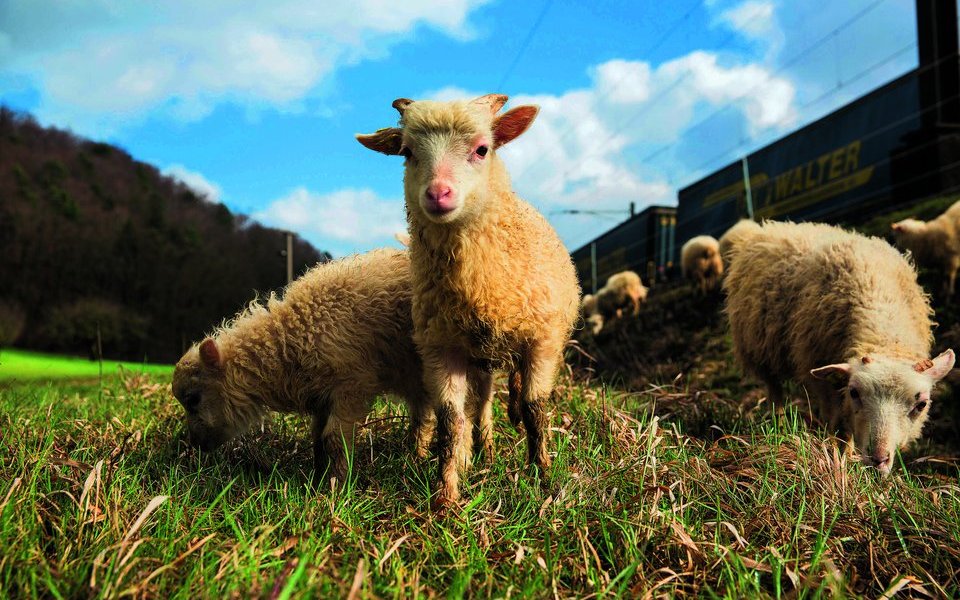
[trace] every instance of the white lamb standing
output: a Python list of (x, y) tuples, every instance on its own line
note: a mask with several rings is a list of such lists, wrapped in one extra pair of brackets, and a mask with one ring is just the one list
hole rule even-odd
[[(424, 363), (424, 380), (437, 412), (441, 484), (436, 503), (443, 506), (459, 500), (459, 478), (471, 463), (470, 422), (464, 412), (468, 388), (473, 388), (489, 415), (495, 369), (511, 370), (512, 416), (522, 418), (527, 440), (529, 461), (546, 477), (551, 461), (547, 447), (549, 428), (547, 406), (579, 308), (580, 290), (571, 257), (546, 219), (514, 193), (505, 167), (496, 150), (524, 133), (539, 112), (536, 106), (520, 106), (498, 115), (508, 97), (492, 94), (469, 101), (439, 102), (398, 99), (392, 104), (401, 114), (400, 125), (357, 137), (363, 145), (379, 152), (406, 157), (404, 182), (414, 289), (413, 310), (415, 338)], [(485, 447), (492, 445), (492, 432), (487, 425), (479, 432)]]
[(943, 274), (943, 290), (948, 301), (954, 294), (957, 274), (960, 269), (960, 200), (935, 219), (925, 222), (914, 219), (906, 219), (891, 225), (896, 246), (909, 251), (918, 264), (941, 269)]
[(776, 405), (783, 401), (782, 381), (792, 379), (804, 385), (818, 403), (820, 415), (833, 430), (842, 426), (851, 434), (864, 462), (889, 475), (895, 452), (919, 438), (929, 412), (932, 386), (952, 369), (956, 357), (951, 349), (929, 360), (933, 340), (930, 303), (917, 282), (916, 270), (897, 250), (879, 238), (869, 238), (827, 225), (766, 222), (750, 238), (750, 243), (735, 245), (724, 285), (735, 354), (744, 368), (760, 377), (768, 387), (770, 401)]

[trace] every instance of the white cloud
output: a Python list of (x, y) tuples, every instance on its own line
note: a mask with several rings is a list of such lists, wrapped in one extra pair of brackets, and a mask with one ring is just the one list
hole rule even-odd
[(370, 189), (344, 189), (324, 194), (312, 192), (303, 187), (298, 187), (285, 196), (272, 202), (264, 209), (252, 215), (257, 220), (267, 225), (295, 231), (321, 249), (340, 255), (351, 252), (355, 248), (367, 248), (386, 245), (397, 245), (393, 235), (406, 230), (404, 200), (383, 198)]
[(142, 118), (146, 113), (159, 108), (182, 120), (200, 119), (224, 101), (258, 109), (266, 106), (299, 111), (310, 96), (337, 68), (376, 56), (418, 26), (429, 26), (459, 39), (470, 35), (467, 18), (472, 9), (486, 0), (454, 0), (438, 4), (425, 0), (394, 2), (375, 0), (341, 3), (289, 0), (238, 6), (234, 2), (173, 0), (165, 2), (86, 3), (82, 8), (53, 0), (10, 0), (0, 27), (0, 49), (5, 71), (33, 75), (39, 83), (42, 100), (41, 116), (58, 115), (73, 124), (93, 121), (102, 130)]
[(212, 202), (221, 202), (222, 194), (222, 190), (220, 186), (212, 182), (198, 172), (189, 170), (185, 166), (178, 164), (174, 164), (165, 168), (162, 172), (163, 174), (174, 178), (183, 183), (197, 193)]
[(724, 11), (719, 15), (719, 20), (731, 27), (751, 37), (762, 37), (767, 35), (776, 28), (773, 3), (768, 0), (748, 0), (739, 5)]

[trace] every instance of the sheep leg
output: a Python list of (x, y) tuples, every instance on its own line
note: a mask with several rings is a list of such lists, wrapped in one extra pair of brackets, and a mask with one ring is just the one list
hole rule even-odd
[(493, 372), (471, 370), (471, 396), (472, 405), (471, 410), (474, 424), (473, 435), (474, 453), (482, 453), (485, 463), (491, 463), (494, 455), (493, 428)]
[(511, 423), (515, 428), (519, 429), (522, 421), (522, 417), (520, 409), (520, 399), (522, 391), (522, 378), (519, 371), (512, 371), (508, 377), (508, 416)]
[(348, 467), (348, 457), (353, 451), (355, 434), (357, 422), (342, 419), (332, 414), (322, 434), (322, 445), (329, 461), (330, 470), (328, 475), (331, 479), (336, 478), (343, 483), (347, 475)]
[(762, 378), (768, 390), (767, 399), (770, 405), (772, 413), (775, 413), (776, 409), (783, 406), (784, 400), (783, 386), (781, 381), (777, 378), (773, 376), (764, 376)]
[(946, 276), (945, 286), (946, 302), (951, 303), (955, 290), (955, 285), (958, 269), (960, 269), (960, 258), (951, 258), (946, 271), (947, 278)]
[[(348, 457), (352, 453), (357, 425), (364, 420), (371, 407), (371, 398), (361, 394), (356, 390), (352, 389), (347, 392), (340, 390), (333, 395), (329, 415), (319, 434), (320, 442), (319, 446), (326, 458), (329, 468), (329, 477), (344, 481), (348, 470)], [(318, 423), (315, 419), (314, 430), (316, 436)], [(318, 447), (315, 443), (315, 456)]]
[(439, 508), (457, 502), (459, 498), (459, 475), (467, 470), (471, 457), (471, 450), (469, 429), (473, 425), (466, 417), (465, 405), (468, 391), (467, 360), (458, 350), (427, 348), (424, 352), (424, 380), (428, 391), (436, 406), (437, 429), (438, 439), (437, 448), (441, 481), (436, 504)]
[(551, 460), (547, 446), (549, 435), (549, 420), (545, 405), (553, 388), (559, 364), (562, 357), (562, 347), (554, 344), (534, 345), (528, 352), (521, 364), (522, 384), (520, 402), (520, 411), (527, 437), (529, 463), (538, 469), (542, 475), (546, 476), (551, 465)]
[(424, 459), (428, 457), (430, 447), (435, 431), (437, 423), (436, 414), (432, 408), (421, 403), (411, 403), (409, 406), (411, 421), (409, 436), (416, 456), (420, 459)]
[(312, 428), (312, 433), (314, 448), (314, 473), (316, 477), (323, 475), (327, 470), (330, 465), (329, 456), (325, 447), (324, 442), (323, 434), (330, 416), (330, 403), (324, 402), (314, 410)]

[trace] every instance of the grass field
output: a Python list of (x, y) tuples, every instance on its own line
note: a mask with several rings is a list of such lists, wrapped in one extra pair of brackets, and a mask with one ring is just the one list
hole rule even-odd
[(960, 592), (960, 488), (956, 463), (912, 455), (900, 460), (896, 476), (883, 480), (859, 465), (807, 424), (808, 416), (793, 410), (776, 419), (755, 405), (725, 430), (706, 437), (685, 432), (683, 410), (707, 401), (679, 384), (628, 394), (567, 381), (559, 392), (553, 419), (555, 462), (547, 484), (523, 468), (524, 443), (497, 406), (496, 456), (489, 466), (479, 461), (466, 481), (464, 507), (439, 516), (428, 509), (436, 462), (418, 463), (405, 452), (402, 408), (381, 405), (361, 431), (350, 478), (337, 488), (309, 485), (311, 457), (306, 423), (288, 416), (212, 455), (200, 455), (183, 443), (179, 408), (169, 395), (167, 376), (126, 374), (99, 386), (66, 382), (13, 384), (0, 389), (0, 546), (2, 597), (272, 597), (562, 597), (695, 594), (737, 597), (893, 596), (956, 597)]
[[(99, 378), (101, 371), (101, 366), (98, 362), (81, 358), (47, 354), (9, 349), (0, 349), (0, 382), (14, 380), (23, 381), (27, 380), (71, 378), (76, 379)], [(102, 364), (102, 374), (106, 376), (116, 376), (122, 368), (126, 372), (139, 373), (168, 374), (172, 372), (172, 366), (140, 363), (123, 362), (104, 360)]]

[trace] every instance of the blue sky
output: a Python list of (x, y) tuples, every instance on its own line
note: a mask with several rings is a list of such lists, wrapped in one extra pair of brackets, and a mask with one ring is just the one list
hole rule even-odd
[[(676, 190), (917, 65), (914, 0), (708, 0), (577, 2), (558, 0), (520, 2), (461, 0), (441, 2), (379, 0), (339, 3), (293, 0), (252, 3), (239, 10), (229, 1), (0, 0), (0, 103), (34, 113), (40, 122), (117, 144), (230, 207), (271, 225), (293, 229), (322, 249), (341, 255), (394, 243), (393, 233), (404, 228), (401, 159), (371, 153), (356, 142), (353, 135), (396, 123), (393, 98), (451, 98), (499, 91), (511, 95), (511, 104), (538, 103), (542, 111), (530, 131), (501, 151), (519, 193), (545, 213), (572, 250), (626, 217), (627, 205), (676, 204)], [(623, 212), (594, 215), (564, 215), (569, 209)]]

